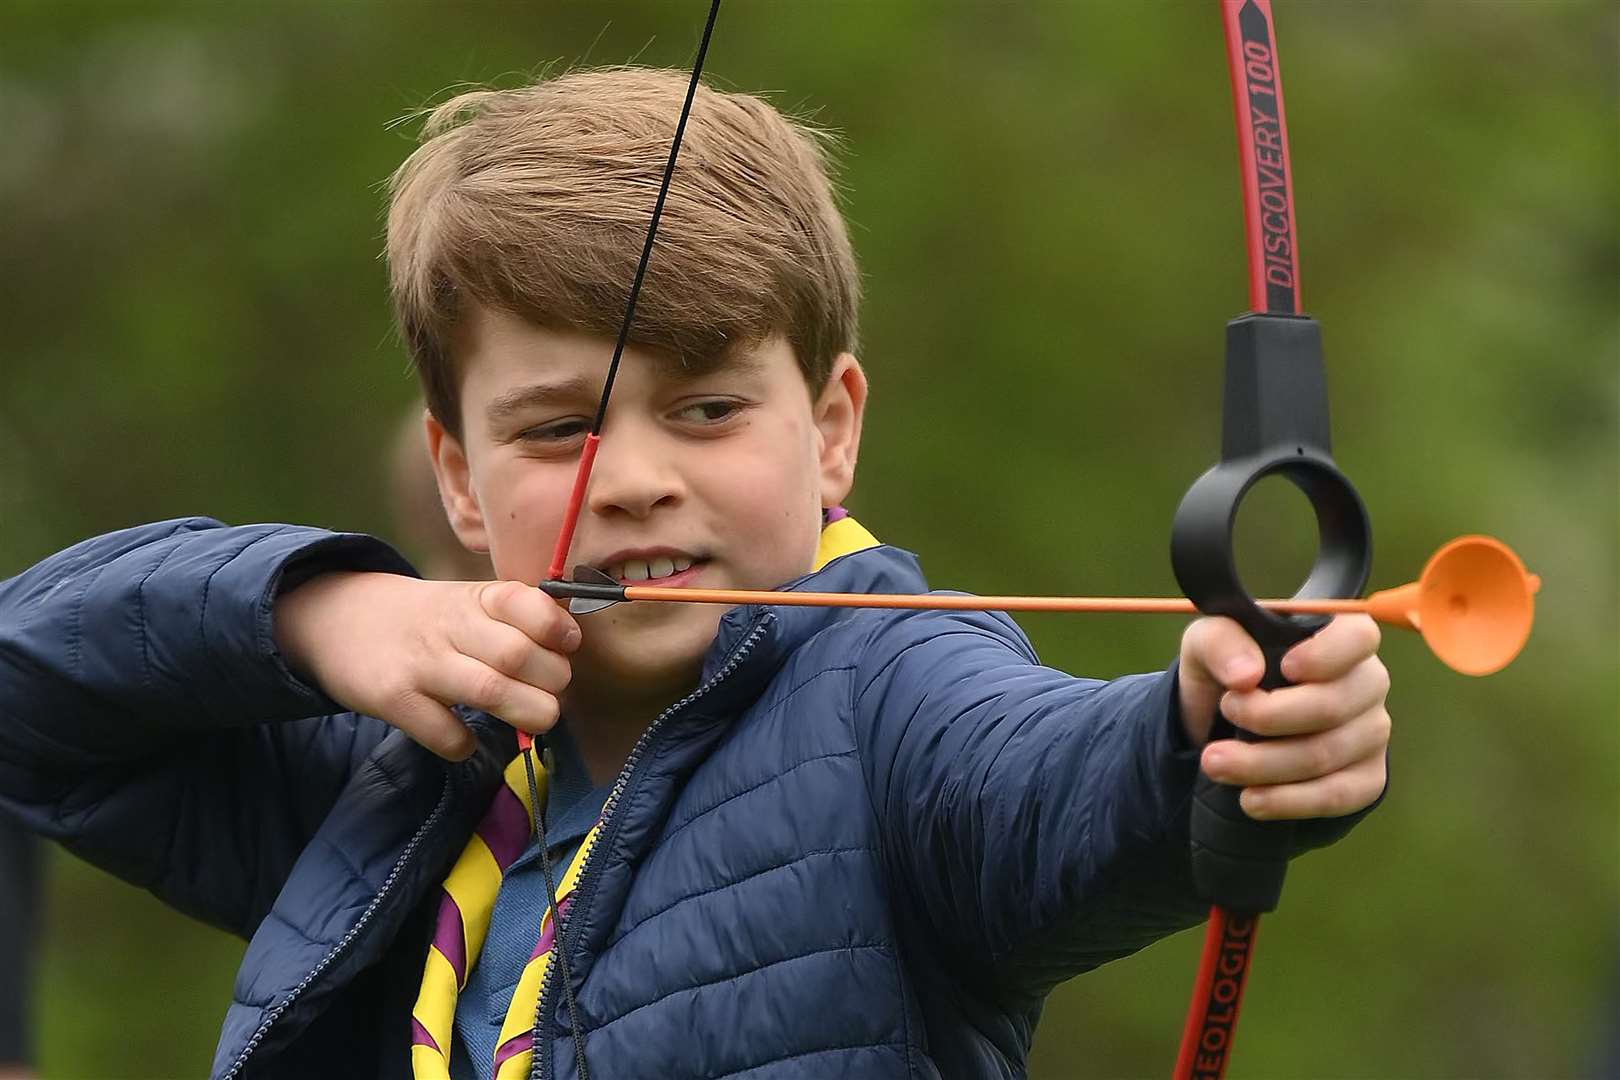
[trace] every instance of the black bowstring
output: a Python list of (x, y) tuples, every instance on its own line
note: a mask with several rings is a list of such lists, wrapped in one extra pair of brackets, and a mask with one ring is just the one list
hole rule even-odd
[(629, 294), (625, 311), (592, 426), (592, 433), (600, 435), (605, 417), (605, 412), (622, 355), (627, 343), (637, 302), (654, 244), (657, 228), (665, 203), (719, 8), (721, 0), (713, 0), (693, 64), (692, 73), (653, 210), (649, 227)]
[[(657, 229), (664, 207), (720, 6), (720, 0), (712, 1), (692, 67), (691, 75), (652, 213), (649, 226), (592, 426), (592, 433), (600, 435), (613, 385), (629, 335), (635, 310), (653, 248)], [(552, 953), (558, 963), (570, 1019), (571, 1035), (580, 1080), (590, 1080), (583, 1044), (582, 1029), (567, 951), (563, 946), (561, 919), (546, 836), (545, 811), (539, 800), (532, 746), (523, 754), (540, 853), (541, 864), (554, 931)], [(547, 765), (548, 778), (555, 771)]]
[[(576, 1064), (580, 1080), (590, 1080), (581, 1035), (582, 1028), (566, 950), (562, 946), (560, 908), (557, 899), (546, 833), (545, 805), (540, 801), (534, 763), (534, 743), (523, 754), (531, 805), (533, 809), (542, 870), (553, 929), (552, 956), (558, 960), (570, 1021), (571, 1039), (574, 1045)], [(548, 798), (551, 778), (555, 775), (554, 757), (547, 749), (546, 756), (551, 759), (545, 766), (548, 777)]]

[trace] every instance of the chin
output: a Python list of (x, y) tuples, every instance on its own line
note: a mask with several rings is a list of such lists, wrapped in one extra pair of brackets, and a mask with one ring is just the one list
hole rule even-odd
[(629, 610), (604, 612), (611, 620), (593, 635), (590, 615), (582, 620), (586, 638), (575, 660), (576, 677), (600, 676), (603, 689), (609, 696), (638, 697), (644, 694), (682, 694), (694, 687), (724, 608), (670, 605), (649, 613), (650, 605), (625, 605)]

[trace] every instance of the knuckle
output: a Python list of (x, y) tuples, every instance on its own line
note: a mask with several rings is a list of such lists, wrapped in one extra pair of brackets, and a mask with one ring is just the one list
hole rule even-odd
[(514, 726), (538, 733), (542, 733), (550, 729), (557, 721), (560, 715), (560, 705), (555, 697), (542, 691), (538, 691), (523, 696), (520, 703), (514, 703), (513, 707), (503, 719)]
[(403, 686), (391, 691), (389, 695), (391, 723), (407, 734), (414, 740), (438, 756), (452, 760), (462, 760), (471, 753), (474, 742), (473, 734), (452, 714), (446, 714), (434, 700), (413, 687)]
[(1392, 718), (1387, 710), (1381, 708), (1375, 711), (1373, 723), (1373, 729), (1377, 746), (1386, 748), (1392, 736), (1393, 724)]
[(1241, 634), (1241, 627), (1228, 616), (1202, 616), (1190, 622), (1183, 636), (1183, 646), (1189, 653), (1202, 659), (1207, 658), (1219, 647), (1220, 643), (1234, 633)]
[(558, 665), (556, 672), (548, 677), (544, 689), (554, 694), (559, 693), (564, 690), (570, 685), (572, 677), (572, 665), (565, 662)]
[(410, 682), (402, 679), (392, 681), (381, 689), (380, 700), (385, 718), (399, 717), (408, 720), (414, 717), (421, 711), (425, 696)]
[(537, 638), (542, 639), (555, 649), (564, 652), (571, 652), (582, 636), (572, 616), (562, 608), (553, 605), (544, 613), (544, 621), (540, 624)]
[(1381, 644), (1382, 633), (1378, 624), (1371, 616), (1364, 614), (1354, 615), (1354, 624), (1359, 632), (1361, 642), (1368, 653), (1376, 653)]
[(1387, 666), (1375, 657), (1371, 661), (1373, 668), (1373, 675), (1374, 685), (1379, 701), (1383, 701), (1387, 696), (1391, 686), (1391, 677)]
[(1307, 767), (1313, 777), (1328, 776), (1335, 770), (1338, 755), (1328, 739), (1317, 739), (1309, 741), (1306, 755)]
[(536, 621), (538, 626), (544, 630), (549, 631), (557, 629), (572, 621), (572, 617), (568, 613), (564, 605), (560, 602), (553, 601), (536, 606)]
[(1328, 816), (1342, 816), (1361, 808), (1370, 800), (1363, 798), (1362, 786), (1357, 777), (1341, 773), (1330, 778), (1325, 790)]
[(435, 732), (428, 748), (440, 756), (452, 760), (462, 760), (472, 752), (475, 740), (470, 731), (462, 725), (458, 723)]
[(499, 617), (499, 613), (511, 610), (517, 601), (519, 593), (526, 591), (526, 587), (517, 582), (504, 580), (483, 583), (478, 586), (478, 598), (483, 611), (492, 617)]
[(509, 676), (516, 676), (522, 671), (528, 660), (533, 648), (528, 639), (519, 633), (503, 639), (494, 650), (490, 660), (490, 666)]
[(473, 678), (470, 690), (473, 699), (468, 703), (486, 711), (497, 711), (504, 701), (506, 688), (508, 681), (507, 677), (500, 672), (492, 669), (487, 669)]

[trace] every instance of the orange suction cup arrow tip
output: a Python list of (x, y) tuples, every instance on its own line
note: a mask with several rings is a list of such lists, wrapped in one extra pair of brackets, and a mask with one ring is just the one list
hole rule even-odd
[(1541, 584), (1539, 576), (1529, 573), (1511, 548), (1489, 536), (1473, 535), (1450, 540), (1431, 557), (1417, 582), (1373, 594), (1367, 601), (1368, 610), (1377, 620), (1417, 629), (1438, 659), (1462, 674), (1482, 676), (1502, 669), (1516, 657), (1530, 636), (1534, 613), (1534, 596)]

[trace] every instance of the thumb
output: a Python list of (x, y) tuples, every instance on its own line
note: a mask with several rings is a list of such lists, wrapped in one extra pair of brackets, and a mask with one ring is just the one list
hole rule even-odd
[(1178, 689), (1182, 722), (1190, 743), (1198, 748), (1208, 741), (1223, 694), (1228, 691), (1243, 691), (1256, 689), (1264, 675), (1264, 659), (1260, 648), (1238, 623), (1228, 617), (1204, 617), (1190, 624), (1181, 641)]
[(452, 762), (466, 760), (477, 747), (476, 738), (449, 707), (422, 693), (413, 691), (402, 694), (381, 719), (404, 732), (412, 739), (438, 756)]

